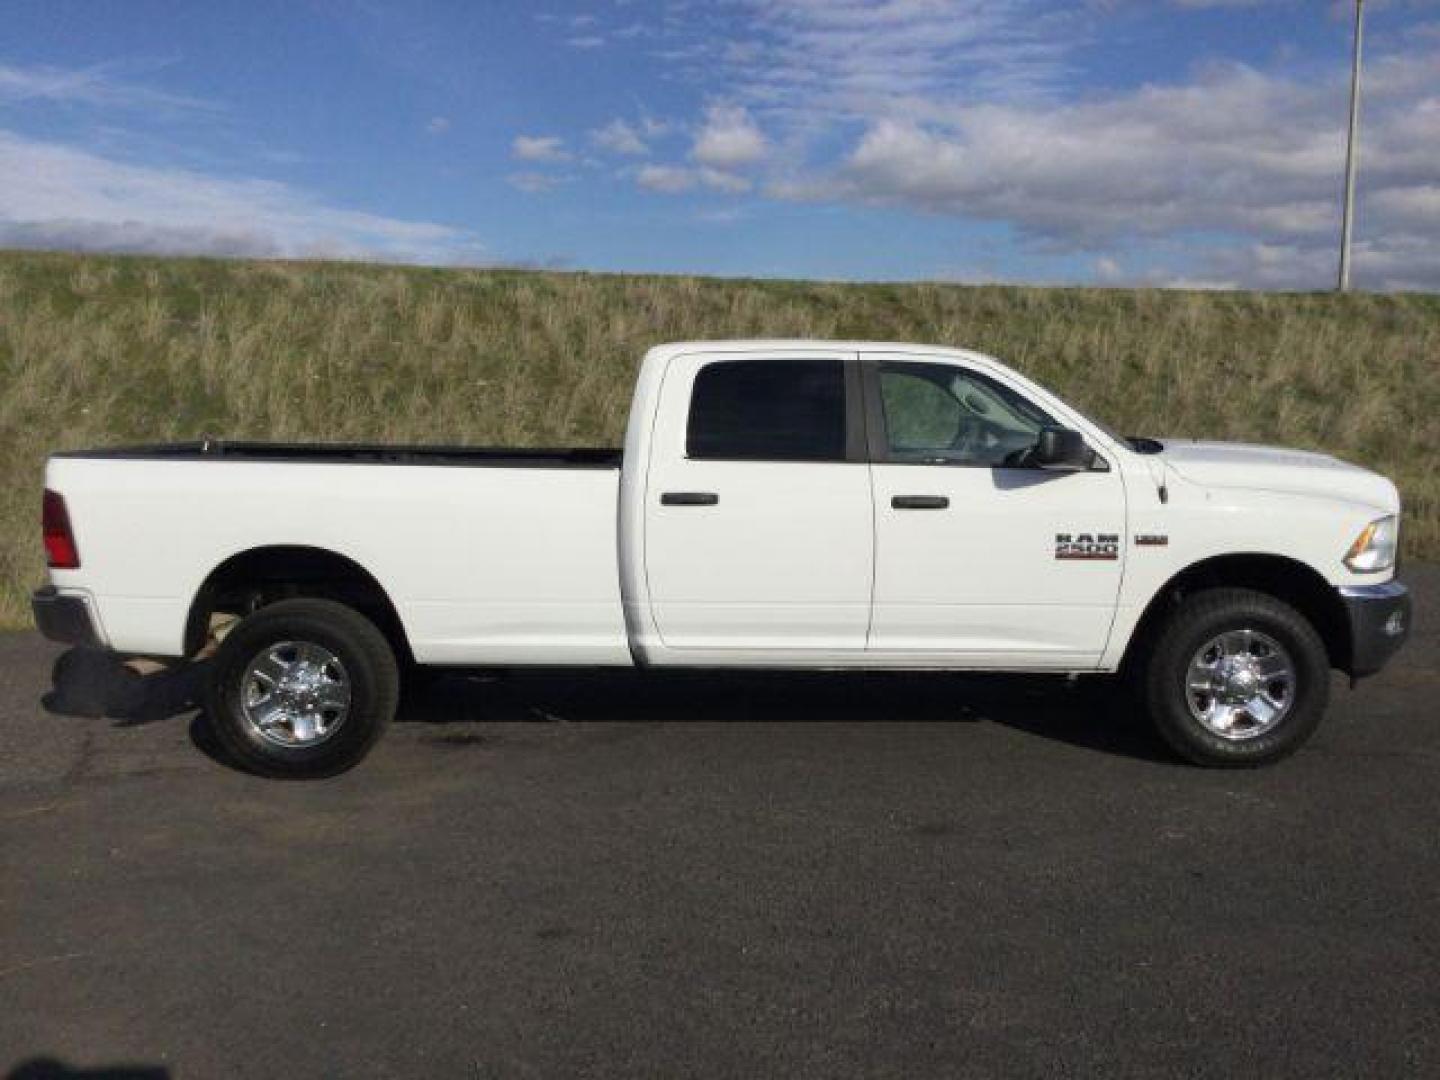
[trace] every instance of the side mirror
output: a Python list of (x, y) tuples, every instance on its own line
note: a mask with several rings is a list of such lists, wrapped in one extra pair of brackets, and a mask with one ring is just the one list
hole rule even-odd
[(1048, 427), (1041, 430), (1033, 452), (1032, 461), (1039, 468), (1055, 471), (1083, 471), (1089, 468), (1093, 459), (1093, 454), (1078, 431), (1055, 427)]

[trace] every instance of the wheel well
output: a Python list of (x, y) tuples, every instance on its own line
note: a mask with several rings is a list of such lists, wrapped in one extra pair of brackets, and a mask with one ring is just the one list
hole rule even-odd
[(186, 656), (192, 656), (204, 646), (214, 614), (233, 614), (241, 617), (277, 600), (301, 597), (328, 599), (351, 606), (372, 621), (382, 631), (402, 661), (413, 660), (398, 612), (377, 580), (359, 564), (346, 557), (324, 549), (301, 546), (274, 546), (248, 550), (224, 561), (210, 573), (195, 596), (187, 619), (184, 645)]
[(1131, 636), (1122, 667), (1128, 666), (1145, 642), (1151, 640), (1160, 622), (1186, 596), (1205, 589), (1225, 586), (1247, 588), (1270, 595), (1292, 606), (1310, 622), (1324, 643), (1331, 667), (1349, 671), (1351, 659), (1350, 629), (1343, 605), (1335, 589), (1318, 572), (1301, 562), (1280, 556), (1257, 554), (1234, 554), (1208, 559), (1186, 568), (1171, 578), (1150, 602)]

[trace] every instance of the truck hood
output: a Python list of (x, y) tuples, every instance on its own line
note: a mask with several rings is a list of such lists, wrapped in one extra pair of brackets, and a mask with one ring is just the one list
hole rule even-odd
[(1161, 459), (1185, 479), (1207, 487), (1261, 490), (1337, 498), (1372, 506), (1393, 513), (1399, 506), (1398, 493), (1390, 480), (1376, 473), (1321, 453), (1240, 443), (1192, 441), (1164, 439)]

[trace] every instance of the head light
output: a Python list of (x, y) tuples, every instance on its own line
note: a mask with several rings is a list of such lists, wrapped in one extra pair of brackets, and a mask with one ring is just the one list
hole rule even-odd
[(1373, 573), (1389, 569), (1394, 565), (1398, 541), (1398, 517), (1392, 515), (1372, 521), (1357, 536), (1343, 559), (1344, 564), (1351, 570), (1358, 573)]

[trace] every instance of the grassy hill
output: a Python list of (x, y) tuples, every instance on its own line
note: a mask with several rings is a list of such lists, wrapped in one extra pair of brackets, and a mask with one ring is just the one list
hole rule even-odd
[(645, 347), (669, 339), (757, 336), (888, 339), (963, 345), (994, 353), (1123, 431), (1270, 442), (1326, 450), (1395, 477), (1407, 502), (1406, 547), (1410, 555), (1440, 558), (1440, 296), (1292, 295), (917, 285), (863, 285), (147, 258), (0, 252), (0, 626), (28, 622), (26, 595), (43, 574), (38, 528), (40, 472), (45, 454), (57, 449), (199, 437), (547, 444), (617, 444), (624, 427), (633, 372)]

